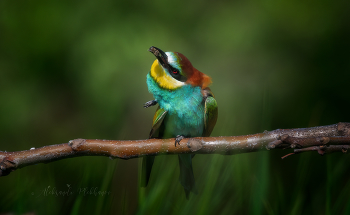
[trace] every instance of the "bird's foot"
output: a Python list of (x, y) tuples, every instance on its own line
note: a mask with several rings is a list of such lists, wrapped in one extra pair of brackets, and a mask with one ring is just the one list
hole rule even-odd
[(146, 108), (156, 105), (158, 102), (156, 100), (152, 100), (147, 102), (142, 106), (145, 108)]
[(175, 146), (176, 148), (176, 144), (180, 145), (180, 141), (185, 138), (185, 137), (181, 135), (177, 135), (175, 139)]

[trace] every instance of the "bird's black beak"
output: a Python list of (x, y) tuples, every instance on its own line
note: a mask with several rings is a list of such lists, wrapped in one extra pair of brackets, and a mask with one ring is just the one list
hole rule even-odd
[(160, 49), (156, 47), (152, 46), (151, 46), (148, 51), (154, 54), (155, 56), (158, 60), (162, 67), (168, 69), (170, 65), (169, 66), (168, 59), (168, 58), (166, 54)]

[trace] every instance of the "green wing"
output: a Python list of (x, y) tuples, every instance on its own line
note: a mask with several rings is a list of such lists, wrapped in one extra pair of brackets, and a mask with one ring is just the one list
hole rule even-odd
[[(155, 114), (153, 119), (153, 123), (152, 128), (150, 132), (149, 138), (153, 138), (156, 137), (157, 132), (159, 133), (160, 128), (163, 121), (167, 113), (167, 111), (166, 111), (158, 106), (158, 107)], [(159, 138), (159, 135), (158, 136)]]
[(203, 93), (205, 97), (204, 117), (204, 127), (203, 136), (205, 137), (210, 136), (211, 133), (216, 123), (218, 115), (218, 108), (217, 103), (215, 99), (213, 94), (209, 88), (207, 88), (203, 90)]
[[(160, 137), (158, 136), (162, 135), (161, 128), (162, 123), (166, 115), (167, 111), (166, 111), (158, 106), (158, 107), (155, 114), (153, 119), (153, 123), (152, 128), (150, 132), (149, 138)], [(143, 158), (142, 164), (141, 181), (141, 185), (142, 187), (146, 187), (149, 181), (150, 176), (155, 157), (156, 156), (146, 156), (144, 157)]]

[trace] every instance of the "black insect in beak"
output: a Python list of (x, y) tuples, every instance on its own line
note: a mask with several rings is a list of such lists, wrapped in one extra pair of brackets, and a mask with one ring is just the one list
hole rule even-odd
[(169, 70), (170, 71), (171, 71), (170, 66), (168, 62), (168, 58), (166, 54), (160, 49), (156, 47), (152, 46), (151, 46), (148, 51), (149, 51), (155, 55), (155, 56), (158, 60), (162, 67)]

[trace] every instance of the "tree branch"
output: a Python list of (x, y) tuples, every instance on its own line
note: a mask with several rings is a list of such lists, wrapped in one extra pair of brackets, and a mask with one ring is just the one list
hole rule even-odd
[(81, 156), (107, 156), (113, 158), (130, 159), (148, 155), (171, 154), (193, 153), (200, 154), (216, 154), (229, 155), (259, 151), (263, 150), (292, 148), (295, 151), (281, 158), (307, 151), (316, 151), (322, 155), (334, 152), (341, 152), (346, 153), (350, 146), (350, 123), (339, 123), (332, 125), (308, 128), (290, 129), (282, 129), (250, 135), (240, 136), (210, 137), (185, 138), (175, 147), (175, 138), (165, 139), (130, 140), (126, 141), (116, 140), (106, 140), (76, 139), (63, 144), (45, 146), (40, 148), (14, 152), (4, 152), (0, 151), (0, 176), (4, 176), (17, 169), (30, 165), (41, 163), (47, 163), (62, 159)]

